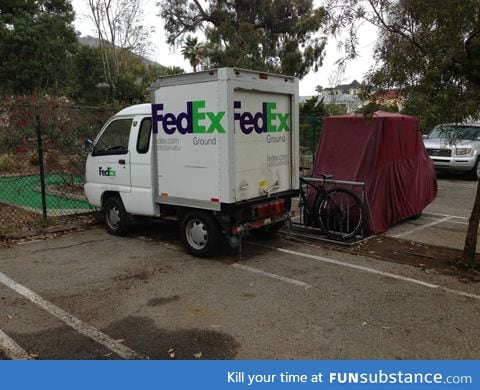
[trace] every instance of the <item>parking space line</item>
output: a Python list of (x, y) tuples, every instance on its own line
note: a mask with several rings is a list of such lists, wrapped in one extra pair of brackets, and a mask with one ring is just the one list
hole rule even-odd
[(476, 185), (472, 185), (457, 183), (459, 184), (453, 183), (449, 183), (443, 182), (439, 184), (438, 187), (439, 191), (443, 187), (461, 188), (476, 189), (477, 187)]
[(272, 246), (255, 243), (250, 243), (251, 245), (258, 246), (297, 256), (340, 266), (354, 269), (395, 279), (429, 288), (441, 290), (456, 295), (480, 300), (480, 295), (474, 294), (459, 290), (452, 289), (420, 280), (382, 271), (372, 268), (354, 264), (333, 259), (315, 255)]
[[(455, 221), (454, 222), (453, 218), (459, 218), (457, 217), (453, 217), (452, 219), (447, 222), (450, 223), (464, 225), (468, 225), (468, 223), (467, 222)], [(435, 217), (433, 217), (423, 216), (424, 219), (433, 220), (435, 221), (439, 219)]]
[(232, 266), (239, 269), (257, 274), (278, 280), (307, 289), (312, 287), (310, 284), (300, 281), (279, 275), (261, 270), (241, 264), (237, 263), (233, 263)]
[(33, 358), (19, 345), (10, 337), (4, 332), (0, 328), (0, 350), (4, 352), (9, 359), (16, 360), (33, 360)]
[(397, 238), (405, 236), (417, 231), (422, 230), (426, 228), (431, 227), (454, 218), (453, 216), (449, 216), (447, 217), (441, 218), (434, 221), (430, 223), (418, 226), (407, 231), (392, 235), (392, 236), (389, 237)]
[(429, 212), (427, 213), (422, 214), (425, 215), (429, 215), (443, 217), (448, 217), (462, 219), (468, 220), (468, 218), (459, 216), (444, 214), (442, 214)]
[(124, 359), (132, 360), (133, 359), (145, 359), (145, 357), (122, 344), (118, 343), (107, 335), (101, 332), (92, 326), (86, 323), (55, 305), (46, 300), (28, 288), (16, 282), (0, 271), (0, 283), (8, 287), (59, 319), (78, 332), (104, 346)]

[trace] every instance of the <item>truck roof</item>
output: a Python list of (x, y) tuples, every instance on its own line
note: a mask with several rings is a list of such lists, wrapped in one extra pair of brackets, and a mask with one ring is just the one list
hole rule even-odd
[(151, 104), (147, 103), (143, 104), (139, 104), (130, 106), (125, 108), (118, 112), (115, 116), (122, 116), (126, 115), (130, 116), (135, 115), (147, 115), (151, 114)]

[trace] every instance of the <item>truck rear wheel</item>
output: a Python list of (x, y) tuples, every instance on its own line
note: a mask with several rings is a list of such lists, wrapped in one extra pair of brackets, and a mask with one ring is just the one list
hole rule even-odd
[(123, 235), (127, 232), (129, 224), (129, 217), (120, 198), (116, 197), (109, 197), (105, 202), (103, 206), (103, 218), (106, 229), (108, 233), (119, 236)]
[(181, 223), (182, 236), (184, 244), (188, 252), (197, 257), (211, 257), (217, 252), (221, 238), (219, 226), (215, 219), (209, 214), (197, 211), (191, 211), (185, 215)]

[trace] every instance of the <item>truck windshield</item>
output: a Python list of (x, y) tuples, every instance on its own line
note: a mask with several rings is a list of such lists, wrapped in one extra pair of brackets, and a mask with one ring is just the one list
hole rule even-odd
[(430, 139), (437, 139), (458, 140), (456, 139), (465, 140), (480, 140), (480, 127), (470, 126), (436, 126), (429, 134), (427, 138)]

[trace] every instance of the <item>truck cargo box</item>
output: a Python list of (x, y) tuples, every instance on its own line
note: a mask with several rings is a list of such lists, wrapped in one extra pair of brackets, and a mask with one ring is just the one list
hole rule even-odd
[(214, 210), (219, 210), (225, 205), (251, 201), (298, 189), (298, 157), (299, 144), (298, 121), (298, 80), (293, 77), (229, 68), (167, 77), (157, 80), (152, 89), (152, 112), (155, 174), (156, 201), (161, 204), (177, 205)]

